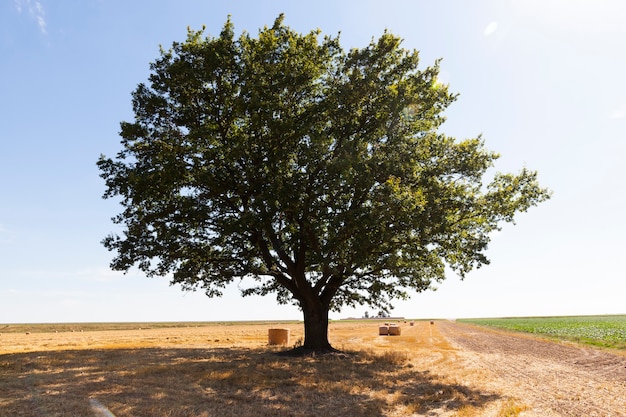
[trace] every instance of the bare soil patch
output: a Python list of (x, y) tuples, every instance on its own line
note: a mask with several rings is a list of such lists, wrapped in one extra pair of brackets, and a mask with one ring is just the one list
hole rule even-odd
[(466, 363), (468, 368), (474, 368), (492, 374), (493, 378), (489, 385), (493, 389), (516, 397), (529, 405), (533, 416), (626, 416), (626, 357), (623, 352), (607, 351), (565, 343), (543, 340), (532, 336), (488, 329), (475, 326), (449, 322), (439, 322), (440, 332), (455, 346), (460, 359)]
[[(199, 416), (373, 416), (377, 417), (432, 416), (623, 416), (626, 379), (626, 357), (589, 349), (584, 349), (442, 321), (431, 322), (401, 323), (402, 333), (398, 336), (379, 336), (377, 321), (330, 323), (330, 340), (334, 347), (355, 354), (300, 358), (278, 356), (276, 352), (290, 347), (277, 348), (267, 345), (267, 330), (277, 324), (205, 325), (194, 327), (47, 333), (5, 333), (0, 336), (0, 416)], [(302, 324), (286, 323), (280, 327), (290, 328), (292, 345), (302, 338)], [(573, 357), (558, 353), (560, 349), (574, 349)]]

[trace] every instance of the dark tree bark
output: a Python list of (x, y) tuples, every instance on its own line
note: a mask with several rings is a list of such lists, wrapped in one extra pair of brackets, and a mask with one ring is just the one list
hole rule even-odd
[(318, 352), (331, 351), (335, 350), (331, 346), (328, 340), (328, 321), (329, 315), (328, 310), (328, 306), (324, 306), (320, 301), (313, 301), (303, 305), (305, 339), (303, 347), (304, 349)]

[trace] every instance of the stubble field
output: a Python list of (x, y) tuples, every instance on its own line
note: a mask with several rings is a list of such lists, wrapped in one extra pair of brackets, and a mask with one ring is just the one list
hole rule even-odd
[(609, 352), (447, 321), (400, 323), (401, 336), (378, 336), (378, 321), (342, 321), (330, 323), (330, 343), (349, 354), (302, 358), (283, 357), (275, 353), (285, 348), (268, 346), (267, 334), (270, 327), (290, 328), (292, 346), (301, 342), (303, 326), (298, 323), (191, 323), (184, 327), (152, 324), (147, 327), (88, 325), (59, 328), (20, 328), (10, 334), (0, 329), (0, 416), (169, 416), (387, 416), (625, 416), (626, 406), (626, 356), (615, 351)]

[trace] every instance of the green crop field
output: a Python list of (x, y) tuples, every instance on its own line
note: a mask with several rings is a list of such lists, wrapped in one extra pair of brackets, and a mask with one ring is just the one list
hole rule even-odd
[(462, 322), (517, 331), (526, 332), (558, 339), (571, 341), (598, 346), (622, 349), (626, 349), (626, 315), (608, 315), (606, 316), (579, 316), (545, 317), (509, 318), (467, 319), (458, 320)]

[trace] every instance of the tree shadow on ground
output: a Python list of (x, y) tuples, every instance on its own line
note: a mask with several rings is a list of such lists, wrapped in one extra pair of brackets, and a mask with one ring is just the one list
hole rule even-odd
[(375, 417), (391, 414), (410, 415), (436, 415), (468, 407), (481, 408), (500, 398), (496, 393), (482, 392), (462, 385), (446, 383), (443, 377), (414, 368), (404, 360), (365, 353), (338, 357), (328, 356), (303, 358), (281, 357), (264, 349), (218, 348), (202, 349), (159, 348), (143, 349), (77, 350), (0, 355), (0, 415), (25, 416), (151, 416), (155, 417), (214, 416), (344, 416)]

